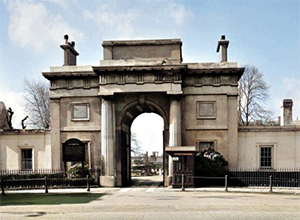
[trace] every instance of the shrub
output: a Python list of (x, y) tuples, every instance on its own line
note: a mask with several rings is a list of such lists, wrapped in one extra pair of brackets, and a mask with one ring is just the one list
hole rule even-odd
[(196, 176), (215, 177), (221, 177), (226, 175), (228, 171), (228, 163), (221, 154), (213, 149), (205, 149), (195, 155), (195, 174)]
[(74, 165), (69, 169), (67, 173), (68, 173), (71, 178), (76, 178), (81, 177), (85, 178), (88, 175), (90, 178), (91, 176), (88, 166), (84, 166), (83, 169), (81, 164), (76, 164)]

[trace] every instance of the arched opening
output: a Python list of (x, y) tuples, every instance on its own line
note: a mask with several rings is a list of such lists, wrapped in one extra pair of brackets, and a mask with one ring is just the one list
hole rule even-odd
[(158, 185), (162, 184), (163, 180), (163, 164), (164, 160), (163, 147), (163, 137), (164, 123), (163, 119), (160, 115), (153, 113), (142, 113), (134, 119), (130, 129), (131, 133), (131, 177), (132, 183), (140, 185)]
[[(131, 102), (124, 106), (118, 115), (116, 131), (116, 186), (127, 186), (131, 184), (131, 133), (131, 127), (134, 120), (145, 113), (151, 113), (155, 115), (160, 118), (163, 122), (163, 132), (159, 135), (163, 136), (161, 141), (162, 145), (160, 149), (163, 155), (163, 180), (164, 184), (167, 184), (166, 180), (166, 176), (168, 171), (168, 156), (164, 150), (168, 142), (168, 118), (165, 110), (159, 105), (152, 101), (148, 100), (140, 100)], [(140, 130), (143, 128), (148, 126), (147, 121), (142, 120), (142, 125), (137, 128)]]

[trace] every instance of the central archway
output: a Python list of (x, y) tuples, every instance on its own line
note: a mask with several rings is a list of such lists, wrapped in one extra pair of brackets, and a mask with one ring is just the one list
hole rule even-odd
[(163, 121), (162, 117), (154, 113), (143, 113), (134, 119), (130, 129), (131, 133), (131, 176), (132, 184), (145, 185), (147, 186), (155, 184), (156, 185), (160, 185), (163, 180), (163, 138)]
[(163, 169), (164, 173), (163, 177), (164, 185), (166, 185), (168, 170), (168, 157), (164, 151), (165, 147), (168, 143), (168, 117), (163, 108), (153, 101), (145, 100), (142, 101), (138, 100), (130, 103), (125, 106), (117, 117), (116, 138), (116, 145), (117, 143), (116, 152), (116, 182), (117, 186), (128, 186), (131, 182), (131, 145), (130, 141), (131, 133), (130, 128), (135, 118), (144, 113), (154, 113), (162, 117), (164, 122), (163, 137)]

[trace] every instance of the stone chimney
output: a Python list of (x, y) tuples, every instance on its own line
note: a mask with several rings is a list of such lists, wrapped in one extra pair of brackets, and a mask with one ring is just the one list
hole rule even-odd
[(292, 109), (293, 103), (292, 99), (284, 99), (283, 102), (283, 123), (284, 127), (286, 125), (292, 125), (293, 118), (292, 117)]
[(229, 43), (229, 41), (225, 39), (225, 35), (222, 35), (219, 41), (218, 42), (217, 51), (220, 55), (220, 62), (227, 62), (227, 50)]
[(68, 35), (66, 35), (64, 36), (65, 42), (65, 44), (59, 46), (64, 50), (64, 66), (75, 66), (76, 64), (76, 56), (80, 55), (79, 54), (75, 49), (75, 43), (74, 41), (70, 42), (72, 43), (68, 42)]

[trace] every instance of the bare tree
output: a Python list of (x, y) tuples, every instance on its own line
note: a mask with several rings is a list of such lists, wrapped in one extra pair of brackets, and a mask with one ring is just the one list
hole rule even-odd
[(140, 156), (143, 152), (143, 149), (142, 149), (140, 140), (138, 140), (135, 133), (131, 133), (131, 152), (132, 152), (136, 155)]
[(265, 104), (269, 97), (268, 89), (270, 89), (266, 83), (263, 78), (263, 74), (254, 66), (250, 66), (246, 66), (246, 67), (243, 75), (239, 81), (238, 90), (239, 95), (238, 100), (239, 124), (245, 126), (249, 126), (250, 122), (256, 120), (260, 120), (264, 123), (267, 123), (270, 119), (272, 115), (272, 112), (266, 109)]
[(25, 91), (26, 109), (26, 113), (27, 111), (29, 117), (28, 118), (32, 127), (38, 128), (47, 129), (50, 127), (50, 108), (49, 89), (49, 85), (47, 82), (35, 81), (29, 81), (25, 78)]

